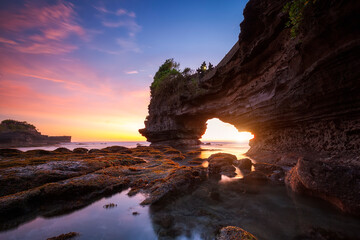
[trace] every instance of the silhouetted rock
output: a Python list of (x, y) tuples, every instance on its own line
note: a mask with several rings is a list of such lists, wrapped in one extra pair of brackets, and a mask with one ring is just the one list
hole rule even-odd
[(0, 123), (0, 147), (20, 147), (35, 146), (39, 146), (55, 144), (65, 142), (71, 142), (71, 136), (51, 136), (43, 135), (37, 130), (35, 126), (26, 122), (22, 122), (13, 120), (5, 120)]

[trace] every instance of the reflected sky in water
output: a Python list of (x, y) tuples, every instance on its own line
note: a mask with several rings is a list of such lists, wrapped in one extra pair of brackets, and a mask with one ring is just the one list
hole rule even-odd
[[(77, 232), (81, 235), (77, 239), (91, 240), (108, 239), (157, 239), (152, 226), (149, 215), (149, 208), (140, 206), (140, 202), (144, 200), (145, 196), (138, 194), (130, 198), (127, 194), (127, 190), (108, 198), (104, 198), (82, 209), (66, 215), (48, 218), (38, 217), (30, 222), (26, 223), (15, 229), (0, 233), (0, 239), (15, 240), (34, 240), (45, 239), (69, 232)], [(110, 203), (118, 204), (115, 208), (105, 209), (103, 206)], [(138, 215), (133, 215), (133, 211), (139, 213)]]

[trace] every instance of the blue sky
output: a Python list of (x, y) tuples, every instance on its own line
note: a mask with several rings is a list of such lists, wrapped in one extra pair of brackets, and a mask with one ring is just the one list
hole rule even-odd
[(152, 81), (152, 77), (162, 63), (169, 57), (180, 63), (181, 68), (189, 67), (195, 69), (205, 60), (216, 65), (236, 42), (240, 31), (239, 25), (243, 18), (242, 11), (248, 1), (151, 1), (147, 0), (89, 1), (82, 0), (64, 1), (17, 1), (1, 1), (0, 6), (0, 119), (9, 118), (28, 121), (38, 126), (42, 132), (49, 134), (72, 134), (78, 140), (123, 140), (140, 139), (137, 129), (142, 127), (147, 113), (147, 106), (149, 102), (149, 86)]

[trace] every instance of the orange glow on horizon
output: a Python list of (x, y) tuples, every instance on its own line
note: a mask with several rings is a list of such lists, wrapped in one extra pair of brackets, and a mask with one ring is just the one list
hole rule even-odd
[(146, 139), (138, 133), (138, 129), (143, 128), (144, 126), (142, 117), (135, 118), (119, 119), (115, 118), (111, 120), (107, 119), (95, 119), (89, 117), (85, 122), (80, 119), (75, 120), (73, 119), (69, 120), (63, 119), (40, 119), (37, 121), (27, 121), (35, 125), (40, 132), (45, 135), (56, 136), (61, 136), (65, 135), (72, 136), (72, 142), (102, 141), (146, 141)]
[(249, 132), (239, 132), (236, 128), (236, 127), (230, 124), (222, 122), (222, 121), (216, 118), (214, 118), (207, 121), (207, 129), (205, 133), (202, 137), (201, 140), (206, 141), (230, 141), (243, 142), (247, 142), (251, 139), (255, 136)]

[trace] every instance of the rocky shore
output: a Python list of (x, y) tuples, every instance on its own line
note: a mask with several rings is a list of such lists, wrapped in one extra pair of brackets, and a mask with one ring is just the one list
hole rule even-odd
[[(24, 152), (14, 149), (0, 149), (0, 183), (2, 187), (0, 191), (0, 230), (12, 229), (39, 216), (55, 216), (74, 211), (88, 205), (101, 198), (131, 188), (127, 195), (132, 196), (138, 193), (146, 194), (146, 199), (140, 204), (145, 205), (151, 205), (152, 219), (159, 239), (171, 239), (183, 233), (177, 224), (181, 224), (183, 216), (173, 212), (172, 204), (187, 195), (211, 204), (218, 204), (224, 196), (220, 193), (224, 187), (228, 195), (230, 190), (242, 194), (243, 199), (229, 195), (236, 202), (246, 201), (246, 196), (256, 194), (264, 185), (273, 188), (284, 188), (286, 167), (274, 164), (258, 162), (254, 163), (249, 159), (239, 159), (234, 155), (223, 153), (214, 154), (205, 159), (199, 158), (201, 150), (180, 150), (167, 146), (159, 146), (153, 147), (139, 146), (135, 148), (129, 148), (117, 146), (100, 149), (92, 149), (78, 148), (71, 150), (64, 148), (59, 148), (53, 151), (35, 150)], [(228, 219), (222, 219), (227, 216), (205, 207), (192, 208), (197, 212), (190, 215), (197, 219), (210, 217), (211, 225), (206, 224), (209, 229), (206, 234), (210, 236), (216, 236), (220, 239), (256, 239), (253, 235), (241, 229), (241, 225), (234, 226), (221, 229), (226, 224), (234, 224)], [(230, 184), (220, 188), (215, 187), (224, 176), (236, 180)], [(243, 238), (235, 238), (235, 236), (243, 236)]]
[[(230, 176), (235, 176), (235, 164), (250, 174), (245, 176), (244, 181), (270, 181), (273, 174), (277, 174), (276, 169), (250, 173), (249, 165), (243, 164), (244, 160), (238, 161), (236, 156), (228, 154), (215, 154), (207, 159), (200, 159), (194, 151), (181, 152), (171, 147), (164, 146), (158, 147), (147, 147), (141, 146), (134, 148), (129, 148), (117, 146), (100, 149), (91, 149), (77, 148), (72, 151), (65, 148), (59, 148), (53, 151), (35, 150), (24, 152), (14, 149), (0, 149), (0, 211), (1, 221), (6, 224), (1, 225), (1, 230), (10, 229), (15, 227), (38, 216), (51, 216), (74, 210), (83, 207), (100, 198), (120, 191), (124, 189), (131, 188), (129, 195), (133, 195), (139, 192), (149, 194), (142, 204), (161, 205), (174, 199), (178, 196), (191, 192), (203, 181), (209, 178), (221, 179), (221, 173)], [(208, 167), (202, 163), (209, 162)], [(278, 183), (283, 183), (283, 177)], [(250, 160), (250, 168), (252, 164)]]

